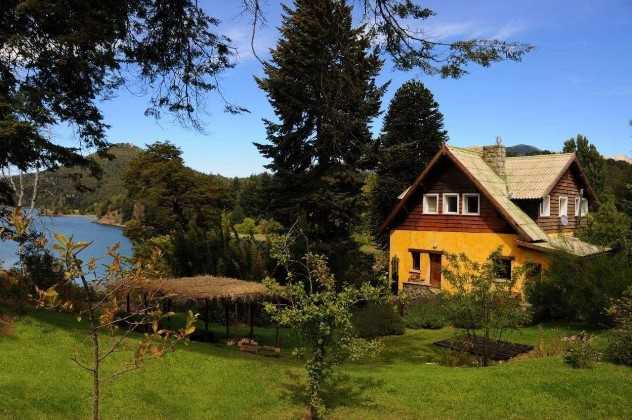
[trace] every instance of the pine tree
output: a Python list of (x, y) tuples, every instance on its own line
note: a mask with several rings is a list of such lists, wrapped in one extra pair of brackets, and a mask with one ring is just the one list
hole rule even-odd
[(376, 84), (375, 79), (383, 64), (376, 51), (370, 47), (370, 37), (362, 27), (354, 28), (352, 24), (352, 8), (343, 0), (295, 0), (293, 9), (285, 6), (280, 39), (272, 54), (272, 62), (265, 67), (265, 77), (257, 80), (274, 109), (278, 122), (265, 120), (268, 144), (255, 143), (261, 154), (272, 161), (267, 167), (275, 174), (271, 194), (271, 207), (274, 218), (287, 226), (302, 218), (307, 222), (305, 231), (312, 240), (334, 243), (348, 239), (360, 212), (358, 208), (364, 176), (362, 171), (366, 154), (373, 141), (369, 127), (371, 121), (379, 112), (380, 100), (385, 88)]
[(598, 151), (595, 145), (590, 143), (587, 137), (579, 134), (574, 138), (570, 138), (564, 143), (563, 152), (568, 153), (576, 153), (578, 159), (583, 168), (590, 183), (593, 189), (600, 195), (604, 194), (605, 182), (605, 159)]
[(403, 84), (396, 92), (391, 102), (385, 119), (376, 159), (377, 180), (372, 193), (371, 204), (371, 218), (376, 229), (381, 225), (396, 202), (398, 197), (414, 180), (448, 139), (447, 133), (443, 126), (443, 116), (431, 92), (421, 82), (412, 80)]

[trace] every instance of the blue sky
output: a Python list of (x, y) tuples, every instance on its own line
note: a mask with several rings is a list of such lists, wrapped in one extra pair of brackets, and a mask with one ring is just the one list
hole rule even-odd
[[(520, 63), (500, 63), (485, 69), (470, 67), (471, 73), (456, 81), (427, 76), (418, 71), (400, 72), (387, 62), (380, 77), (382, 81), (391, 80), (391, 86), (384, 98), (382, 108), (386, 109), (395, 89), (410, 78), (419, 78), (432, 90), (443, 114), (451, 143), (460, 146), (490, 144), (499, 134), (508, 145), (524, 143), (553, 150), (560, 150), (564, 140), (578, 133), (584, 134), (607, 156), (632, 153), (632, 71), (632, 0), (580, 0), (478, 1), (456, 0), (423, 2), (438, 13), (421, 28), (436, 39), (453, 39), (479, 37), (504, 39), (531, 43), (537, 48)], [(222, 19), (221, 30), (231, 36), (240, 52), (236, 67), (222, 74), (220, 78), (224, 94), (230, 101), (250, 108), (251, 114), (231, 115), (223, 112), (223, 102), (213, 93), (207, 98), (203, 120), (205, 128), (203, 133), (182, 127), (167, 116), (158, 121), (143, 116), (148, 100), (123, 90), (113, 99), (101, 104), (107, 122), (111, 126), (107, 136), (111, 142), (129, 142), (142, 146), (157, 140), (169, 140), (181, 147), (186, 164), (198, 170), (232, 176), (244, 176), (262, 171), (265, 162), (251, 142), (266, 140), (261, 118), (274, 118), (264, 94), (256, 86), (252, 75), (261, 75), (261, 67), (249, 51), (249, 18), (243, 17), (237, 0), (218, 2), (205, 0), (208, 12)], [(263, 0), (266, 5), (267, 25), (260, 29), (256, 43), (257, 51), (266, 56), (267, 49), (274, 46), (281, 14), (277, 0)], [(68, 130), (58, 129), (55, 133), (61, 141), (73, 141)], [(374, 133), (381, 129), (381, 117), (373, 122)]]

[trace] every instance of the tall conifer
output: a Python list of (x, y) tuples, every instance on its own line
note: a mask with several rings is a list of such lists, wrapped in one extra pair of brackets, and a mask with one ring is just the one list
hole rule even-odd
[(376, 160), (377, 180), (372, 194), (371, 211), (373, 222), (376, 228), (382, 223), (396, 202), (398, 197), (414, 180), (448, 139), (443, 123), (443, 116), (432, 94), (421, 82), (412, 80), (405, 83), (395, 93), (385, 117)]
[(352, 22), (352, 8), (343, 0), (295, 0), (292, 8), (284, 6), (280, 40), (272, 52), (272, 61), (265, 66), (265, 77), (256, 80), (260, 87), (265, 91), (277, 117), (277, 122), (265, 120), (268, 144), (256, 144), (261, 154), (272, 161), (267, 166), (275, 175), (271, 203), (275, 218), (288, 226), (301, 217), (307, 222), (309, 236), (318, 241), (334, 242), (348, 239), (360, 212), (358, 208), (363, 178), (363, 160), (372, 142), (369, 123), (379, 112), (380, 100), (385, 87), (376, 85), (375, 79), (383, 64), (377, 53), (370, 45), (370, 37), (363, 27), (354, 28)]

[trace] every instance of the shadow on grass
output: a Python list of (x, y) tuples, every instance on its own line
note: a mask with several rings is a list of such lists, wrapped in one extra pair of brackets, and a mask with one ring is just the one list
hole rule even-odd
[[(347, 407), (371, 409), (379, 408), (378, 404), (371, 398), (372, 391), (384, 385), (383, 380), (373, 378), (356, 376), (340, 373), (335, 373), (327, 382), (322, 390), (322, 397), (327, 410), (333, 410), (337, 408), (343, 408)], [(304, 377), (294, 372), (288, 371), (286, 375), (287, 380), (282, 383), (281, 398), (295, 405), (307, 407), (308, 399), (307, 385)]]

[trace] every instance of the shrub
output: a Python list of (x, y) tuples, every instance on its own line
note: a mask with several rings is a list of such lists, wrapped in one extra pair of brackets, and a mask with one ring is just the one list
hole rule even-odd
[(405, 327), (413, 329), (440, 329), (447, 325), (447, 318), (442, 303), (441, 297), (437, 295), (436, 297), (428, 297), (417, 300), (413, 303), (406, 307), (406, 312), (404, 318)]
[(625, 289), (632, 284), (632, 270), (624, 253), (612, 255), (607, 254), (585, 258), (581, 258), (565, 254), (559, 253), (551, 256), (551, 265), (541, 278), (530, 279), (526, 284), (525, 289), (528, 301), (532, 305), (535, 322), (562, 319), (587, 323), (592, 326), (598, 327), (611, 326), (613, 321), (608, 312), (612, 300), (621, 297)]
[[(506, 331), (517, 328), (527, 322), (529, 317), (516, 296), (516, 283), (523, 273), (519, 270), (512, 270), (511, 279), (498, 281), (498, 261), (501, 255), (501, 248), (490, 255), (485, 263), (479, 263), (471, 260), (464, 254), (447, 256), (448, 266), (443, 272), (444, 277), (453, 288), (453, 292), (444, 297), (446, 312), (449, 322), (457, 328), (464, 330), (464, 335), (475, 343), (478, 337), (486, 341), (493, 340), (500, 341)], [(487, 366), (492, 355), (493, 346), (485, 345), (478, 356), (480, 366)]]
[(391, 304), (368, 303), (354, 312), (353, 317), (353, 323), (358, 335), (363, 338), (372, 338), (390, 335), (402, 335), (405, 331), (404, 323), (395, 306)]
[(573, 336), (563, 338), (566, 345), (564, 360), (569, 365), (574, 368), (590, 368), (600, 358), (600, 354), (592, 347), (593, 336), (582, 331), (578, 334)]
[(616, 322), (616, 328), (611, 335), (606, 352), (608, 358), (613, 362), (632, 366), (632, 288), (630, 288), (624, 293), (623, 297), (617, 300), (611, 309), (611, 313)]

